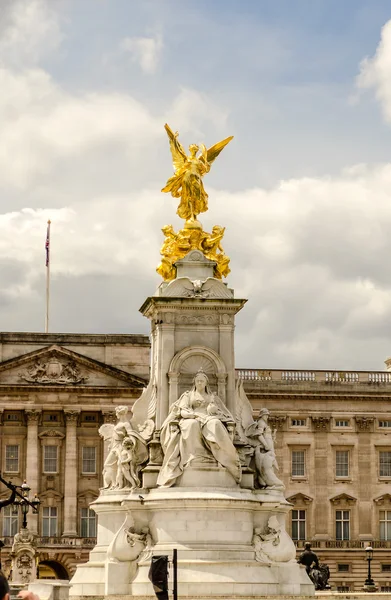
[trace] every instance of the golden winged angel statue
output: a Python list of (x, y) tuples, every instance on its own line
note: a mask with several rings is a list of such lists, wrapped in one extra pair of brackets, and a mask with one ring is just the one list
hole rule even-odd
[[(178, 139), (178, 132), (173, 132), (169, 126), (165, 123), (165, 128), (168, 134), (171, 153), (173, 159), (174, 175), (168, 179), (166, 186), (162, 190), (162, 192), (170, 192), (173, 197), (181, 199), (176, 213), (183, 219), (191, 221), (195, 221), (198, 214), (207, 211), (208, 207), (208, 195), (205, 191), (202, 180), (203, 176), (208, 173), (213, 162), (224, 148), (233, 138), (233, 135), (217, 143), (207, 150), (204, 144), (197, 145), (192, 143), (189, 147), (190, 153), (188, 157)], [(201, 154), (197, 156), (200, 150)]]

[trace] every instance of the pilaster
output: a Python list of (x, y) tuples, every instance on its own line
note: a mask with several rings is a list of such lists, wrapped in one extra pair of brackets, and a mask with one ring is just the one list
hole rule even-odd
[(77, 424), (80, 411), (72, 410), (64, 410), (66, 422), (65, 459), (64, 496), (64, 530), (62, 536), (69, 537), (77, 536), (77, 488), (78, 472), (77, 449)]
[[(30, 410), (25, 410), (25, 413), (27, 421), (27, 438), (26, 461), (26, 480), (31, 489), (32, 497), (35, 493), (39, 494), (39, 479), (42, 469), (39, 459), (39, 447), (38, 428), (41, 411), (32, 409)], [(38, 515), (30, 512), (28, 518), (28, 522), (29, 530), (34, 533), (38, 533)]]

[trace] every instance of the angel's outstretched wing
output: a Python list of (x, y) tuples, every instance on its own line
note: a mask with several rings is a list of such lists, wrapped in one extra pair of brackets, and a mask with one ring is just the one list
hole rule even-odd
[(132, 408), (133, 415), (131, 421), (132, 426), (137, 430), (139, 427), (144, 425), (147, 419), (154, 419), (156, 412), (156, 404), (157, 400), (156, 393), (156, 386), (153, 380), (151, 379), (147, 387), (144, 388), (142, 394), (135, 402)]
[(213, 163), (213, 162), (221, 152), (228, 143), (232, 140), (234, 136), (229, 136), (229, 137), (217, 143), (211, 147), (206, 151), (206, 155), (207, 161), (209, 165)]
[(173, 166), (175, 171), (177, 171), (183, 166), (187, 159), (186, 153), (177, 138), (177, 134), (172, 131), (168, 124), (165, 124), (165, 128), (168, 135), (169, 139), (170, 148), (173, 160)]
[(106, 441), (106, 440), (111, 439), (113, 432), (114, 428), (114, 424), (107, 423), (100, 426), (99, 431), (100, 436)]
[(223, 283), (215, 278), (208, 277), (202, 284), (202, 291), (201, 295), (212, 298), (232, 298), (233, 296), (232, 291)]
[(235, 417), (237, 425), (237, 429), (239, 436), (244, 442), (248, 442), (247, 437), (245, 433), (248, 427), (254, 423), (252, 412), (252, 407), (245, 393), (243, 385), (243, 382), (240, 378), (237, 382), (235, 391), (236, 411)]

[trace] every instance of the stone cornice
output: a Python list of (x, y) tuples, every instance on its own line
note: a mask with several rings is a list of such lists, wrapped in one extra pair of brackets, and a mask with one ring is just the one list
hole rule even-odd
[(175, 309), (175, 311), (182, 310), (208, 310), (222, 312), (231, 312), (238, 313), (247, 301), (246, 299), (238, 299), (224, 298), (220, 299), (202, 298), (169, 298), (154, 296), (146, 299), (139, 311), (145, 316), (149, 318), (153, 318), (153, 314), (158, 310), (171, 310)]

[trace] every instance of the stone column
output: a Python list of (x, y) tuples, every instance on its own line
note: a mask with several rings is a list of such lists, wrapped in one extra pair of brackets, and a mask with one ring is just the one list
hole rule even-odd
[(63, 537), (77, 537), (77, 490), (78, 472), (77, 449), (77, 422), (80, 411), (70, 410), (65, 410), (66, 428), (65, 451), (65, 467), (64, 490), (64, 522)]
[[(27, 484), (31, 487), (30, 497), (32, 498), (36, 493), (39, 497), (39, 482), (42, 470), (42, 466), (39, 460), (39, 447), (38, 428), (41, 411), (31, 409), (25, 411), (27, 419), (27, 437), (26, 460), (26, 467), (25, 476)], [(31, 509), (28, 515), (28, 527), (31, 532), (36, 533), (38, 532), (38, 514), (32, 514)]]

